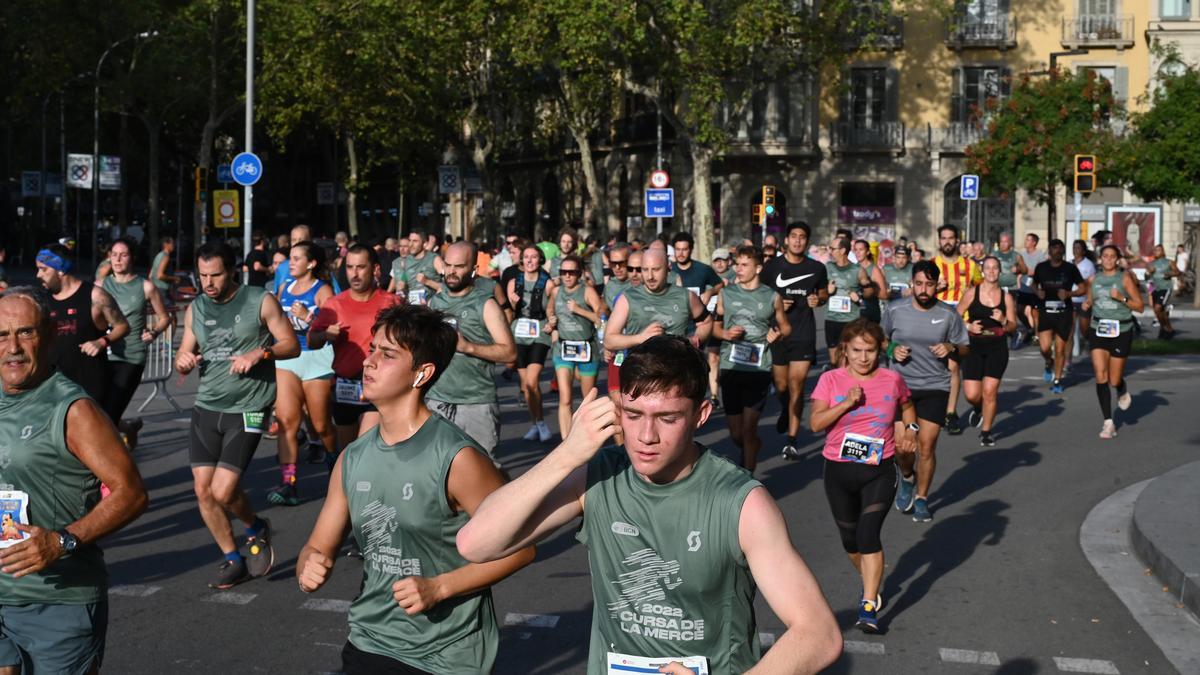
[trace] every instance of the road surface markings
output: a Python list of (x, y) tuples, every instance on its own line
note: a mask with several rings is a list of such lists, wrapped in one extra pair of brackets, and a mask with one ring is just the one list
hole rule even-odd
[(560, 618), (558, 615), (514, 613), (510, 612), (505, 615), (504, 625), (509, 626), (521, 626), (535, 628), (555, 628)]
[(109, 588), (109, 594), (112, 595), (134, 597), (146, 597), (160, 591), (163, 587), (150, 585), (127, 584), (113, 586)]
[(352, 601), (346, 600), (322, 598), (310, 598), (302, 604), (301, 609), (320, 611), (337, 612), (346, 613), (349, 609)]
[(246, 605), (256, 598), (258, 594), (250, 593), (242, 593), (220, 592), (205, 597), (203, 601), (221, 604)]
[(1119, 671), (1111, 661), (1103, 660), (1076, 658), (1052, 657), (1058, 670), (1065, 672), (1092, 673), (1104, 675), (1119, 675)]
[(848, 640), (844, 640), (843, 650), (845, 653), (878, 655), (881, 656), (885, 654), (885, 645), (881, 643)]
[(939, 650), (941, 660), (950, 663), (975, 664), (994, 666), (1000, 666), (1001, 663), (996, 652), (987, 651), (985, 652), (970, 650), (941, 648)]

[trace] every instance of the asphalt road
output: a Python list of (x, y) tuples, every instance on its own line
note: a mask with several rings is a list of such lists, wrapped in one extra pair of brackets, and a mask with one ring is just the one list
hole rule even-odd
[[(846, 653), (830, 672), (1169, 673), (1170, 665), (1084, 558), (1078, 542), (1080, 525), (1092, 506), (1117, 490), (1192, 460), (1200, 438), (1190, 402), (1200, 396), (1200, 357), (1133, 358), (1129, 380), (1134, 400), (1131, 410), (1118, 414), (1119, 438), (1104, 443), (1096, 437), (1101, 423), (1087, 362), (1076, 362), (1063, 396), (1050, 395), (1034, 348), (1015, 353), (1001, 395), (996, 448), (980, 448), (975, 430), (942, 439), (932, 501), (934, 522), (922, 525), (892, 510), (883, 530), (887, 562), (881, 635), (865, 637), (852, 628), (860, 584), (841, 550), (821, 485), (820, 438), (802, 434), (803, 460), (785, 463), (776, 453), (782, 439), (772, 430), (777, 408), (770, 403), (761, 427), (766, 446), (757, 474), (782, 506), (795, 544), (816, 575), (846, 634)], [(345, 610), (360, 585), (361, 563), (341, 557), (329, 584), (315, 595), (301, 594), (294, 579), (294, 559), (316, 518), (327, 478), (322, 467), (300, 466), (301, 506), (267, 508), (264, 494), (278, 480), (273, 441), (263, 441), (246, 477), (251, 502), (274, 523), (277, 564), (269, 576), (220, 593), (206, 588), (221, 559), (196, 510), (186, 452), (189, 410), (178, 414), (158, 399), (150, 405), (136, 458), (152, 495), (149, 512), (105, 543), (112, 584), (106, 672), (136, 673), (244, 671), (278, 673), (336, 672), (347, 631)], [(503, 628), (497, 673), (584, 673), (592, 601), (585, 551), (566, 530), (539, 546), (537, 561), (495, 588), (496, 610)], [(516, 474), (526, 469), (552, 446), (520, 441), (529, 424), (512, 384), (500, 380), (504, 430), (498, 456)], [(698, 440), (733, 458), (722, 415), (703, 428)], [(782, 624), (759, 598), (757, 628), (767, 642), (783, 631)], [(188, 410), (195, 376), (181, 383), (173, 377), (169, 389)], [(555, 395), (547, 393), (547, 421), (554, 428)], [(1200, 322), (1184, 322), (1182, 329), (1200, 333)], [(144, 386), (133, 407), (149, 392)]]

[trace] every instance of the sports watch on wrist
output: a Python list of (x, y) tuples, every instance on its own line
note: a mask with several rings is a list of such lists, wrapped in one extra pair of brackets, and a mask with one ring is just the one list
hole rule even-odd
[(64, 556), (72, 554), (79, 545), (79, 541), (77, 537), (64, 528), (57, 531), (60, 546)]
[(920, 428), (917, 423), (909, 423), (905, 426), (909, 431), (918, 432)]

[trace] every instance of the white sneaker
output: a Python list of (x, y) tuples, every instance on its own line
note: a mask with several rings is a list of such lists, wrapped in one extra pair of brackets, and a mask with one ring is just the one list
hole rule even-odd
[(528, 431), (524, 434), (523, 439), (529, 441), (533, 441), (539, 437), (539, 429), (536, 423), (530, 427)]
[(1127, 410), (1131, 407), (1132, 399), (1132, 395), (1128, 391), (1118, 397), (1117, 404), (1119, 409), (1123, 411)]
[(544, 443), (550, 441), (553, 435), (551, 431), (545, 423), (544, 420), (535, 423), (535, 428), (539, 436), (539, 440)]
[(1114, 422), (1111, 420), (1105, 420), (1098, 436), (1102, 439), (1111, 439), (1117, 437), (1117, 431)]

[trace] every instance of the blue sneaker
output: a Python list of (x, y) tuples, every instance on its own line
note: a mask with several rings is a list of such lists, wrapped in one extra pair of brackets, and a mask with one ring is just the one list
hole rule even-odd
[(859, 606), (858, 618), (855, 626), (865, 633), (877, 633), (879, 629), (877, 618), (878, 607), (874, 601), (866, 599), (861, 599)]
[(930, 522), (932, 519), (932, 515), (928, 507), (926, 499), (918, 499), (913, 500), (913, 522)]
[(1052, 382), (1054, 379), (1053, 370), (1050, 368), (1046, 368), (1043, 375), (1044, 381), (1048, 383)]
[(898, 473), (898, 481), (897, 490), (894, 503), (896, 509), (904, 513), (908, 512), (912, 509), (915, 495), (915, 475), (910, 479), (906, 479)]
[(1052, 394), (1064, 394), (1064, 389), (1060, 380), (1055, 379), (1050, 389)]

